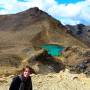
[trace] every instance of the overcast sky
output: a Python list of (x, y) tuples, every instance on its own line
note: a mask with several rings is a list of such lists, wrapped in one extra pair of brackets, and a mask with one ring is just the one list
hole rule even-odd
[(42, 10), (46, 12), (62, 22), (64, 24), (69, 24), (73, 25), (81, 23), (86, 25), (90, 25), (90, 0), (0, 0), (0, 12), (1, 16), (3, 14), (12, 14), (17, 13), (23, 11), (32, 7), (38, 7)]

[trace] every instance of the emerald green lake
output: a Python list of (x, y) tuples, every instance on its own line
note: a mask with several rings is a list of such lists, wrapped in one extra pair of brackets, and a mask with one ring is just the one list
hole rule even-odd
[(53, 56), (60, 56), (62, 51), (64, 48), (64, 47), (54, 44), (45, 44), (40, 47), (48, 51), (48, 55), (49, 54)]

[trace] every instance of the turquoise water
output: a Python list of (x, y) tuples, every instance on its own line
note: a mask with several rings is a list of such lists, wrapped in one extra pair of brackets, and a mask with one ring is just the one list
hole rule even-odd
[(60, 56), (61, 55), (61, 51), (65, 48), (64, 47), (54, 44), (45, 44), (41, 46), (41, 47), (49, 52), (47, 53), (53, 56)]

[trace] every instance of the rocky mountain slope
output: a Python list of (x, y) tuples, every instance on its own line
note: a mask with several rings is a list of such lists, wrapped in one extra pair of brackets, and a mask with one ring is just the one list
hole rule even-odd
[(38, 9), (40, 8), (35, 7), (33, 8), (32, 8), (23, 12), (18, 13), (13, 15), (0, 15), (0, 67), (2, 68), (1, 73), (1, 74), (5, 72), (7, 73), (10, 68), (11, 71), (17, 69), (17, 66), (19, 69), (19, 67), (26, 58), (28, 58), (28, 54), (30, 55), (32, 53), (37, 49), (40, 49), (40, 46), (43, 44), (47, 43), (56, 44), (60, 45), (64, 47), (73, 46), (78, 46), (84, 48), (88, 48), (87, 45), (71, 35), (63, 25), (59, 21), (55, 19), (51, 16), (41, 10)]

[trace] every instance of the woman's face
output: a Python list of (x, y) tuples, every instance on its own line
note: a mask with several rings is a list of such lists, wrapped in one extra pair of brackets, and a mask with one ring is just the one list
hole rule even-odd
[(28, 68), (26, 68), (23, 73), (23, 75), (25, 78), (29, 77), (30, 73), (30, 69)]

